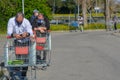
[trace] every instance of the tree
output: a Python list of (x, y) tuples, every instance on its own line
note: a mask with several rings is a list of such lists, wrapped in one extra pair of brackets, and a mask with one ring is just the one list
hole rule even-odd
[(88, 26), (87, 25), (87, 10), (86, 1), (88, 0), (82, 0), (82, 12), (84, 20), (84, 27)]
[(8, 0), (0, 0), (0, 11), (1, 9), (0, 14), (0, 32), (2, 32), (6, 30), (7, 23), (9, 18), (13, 16), (14, 14), (15, 16), (15, 14), (20, 8), (18, 10), (16, 6), (19, 6), (20, 3), (19, 0), (17, 2), (13, 0), (14, 1)]
[[(55, 8), (55, 13), (59, 13), (64, 14), (74, 13), (75, 4), (74, 0), (48, 0), (48, 2), (49, 6), (53, 9)], [(55, 2), (55, 6), (54, 4)], [(53, 10), (52, 10), (52, 11), (53, 11)]]
[(105, 0), (105, 24), (106, 22), (105, 27), (107, 31), (109, 28), (110, 15), (110, 9), (109, 8), (110, 4), (109, 1), (111, 0)]
[(45, 15), (50, 18), (51, 16), (52, 18), (51, 13), (51, 8), (48, 6), (47, 1), (49, 0), (34, 0), (36, 1), (32, 0), (25, 0), (25, 15), (28, 19), (30, 17), (33, 12), (34, 9), (38, 9), (39, 11), (40, 12), (44, 14)]
[[(6, 29), (7, 23), (9, 18), (15, 16), (15, 15), (17, 12), (21, 12), (22, 10), (22, 4), (21, 0), (0, 0), (0, 11), (1, 9), (0, 14), (0, 32), (3, 31), (7, 30)], [(38, 9), (41, 13), (45, 14), (46, 16), (50, 18), (51, 16), (52, 18), (51, 13), (51, 8), (48, 6), (47, 1), (48, 0), (34, 0), (36, 1), (32, 0), (25, 0), (25, 17), (28, 18), (32, 15), (34, 9)]]

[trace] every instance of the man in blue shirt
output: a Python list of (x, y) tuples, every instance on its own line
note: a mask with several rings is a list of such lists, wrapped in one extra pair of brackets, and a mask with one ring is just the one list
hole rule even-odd
[(35, 18), (37, 18), (39, 12), (36, 8), (34, 11), (33, 9), (33, 14), (30, 19), (30, 23), (32, 24)]

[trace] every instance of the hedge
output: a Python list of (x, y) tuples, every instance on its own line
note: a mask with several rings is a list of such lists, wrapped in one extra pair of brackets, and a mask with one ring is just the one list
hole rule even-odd
[[(59, 25), (55, 24), (51, 24), (51, 26), (50, 30), (53, 31), (62, 31), (75, 30), (76, 28), (72, 26), (68, 26), (67, 24), (57, 24)], [(84, 28), (84, 30), (92, 30), (101, 29), (105, 29), (105, 24), (99, 23), (90, 23), (92, 24), (88, 24), (87, 27)], [(0, 32), (1, 34), (5, 34), (6, 32), (6, 27), (0, 27)], [(120, 24), (117, 24), (118, 29), (120, 29)], [(113, 26), (112, 25), (112, 27), (113, 27)]]
[[(75, 30), (76, 28), (72, 26), (69, 26), (64, 24), (60, 24), (56, 25), (57, 24), (52, 24), (50, 29), (52, 30), (50, 31), (58, 31), (62, 30), (66, 31), (71, 30)], [(90, 30), (101, 29), (105, 29), (105, 24), (97, 23), (91, 23), (93, 24), (88, 24), (87, 27), (84, 28), (84, 30)]]

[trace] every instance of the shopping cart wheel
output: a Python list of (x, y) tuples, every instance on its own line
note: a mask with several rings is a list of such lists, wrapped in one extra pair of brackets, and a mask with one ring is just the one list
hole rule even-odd
[(43, 71), (47, 70), (47, 66), (44, 66), (40, 69), (43, 70), (45, 70)]
[(50, 65), (51, 64), (47, 64), (48, 68)]

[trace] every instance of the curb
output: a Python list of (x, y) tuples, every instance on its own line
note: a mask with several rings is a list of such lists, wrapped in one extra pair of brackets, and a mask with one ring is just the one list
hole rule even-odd
[[(97, 30), (84, 30), (84, 32), (88, 32), (95, 31), (107, 31), (104, 29), (99, 29)], [(64, 31), (60, 30), (62, 31), (50, 31), (53, 32), (71, 32), (68, 30), (66, 31), (62, 30)], [(74, 31), (76, 30), (72, 30), (70, 31)], [(78, 29), (78, 31), (79, 31), (79, 30)]]

